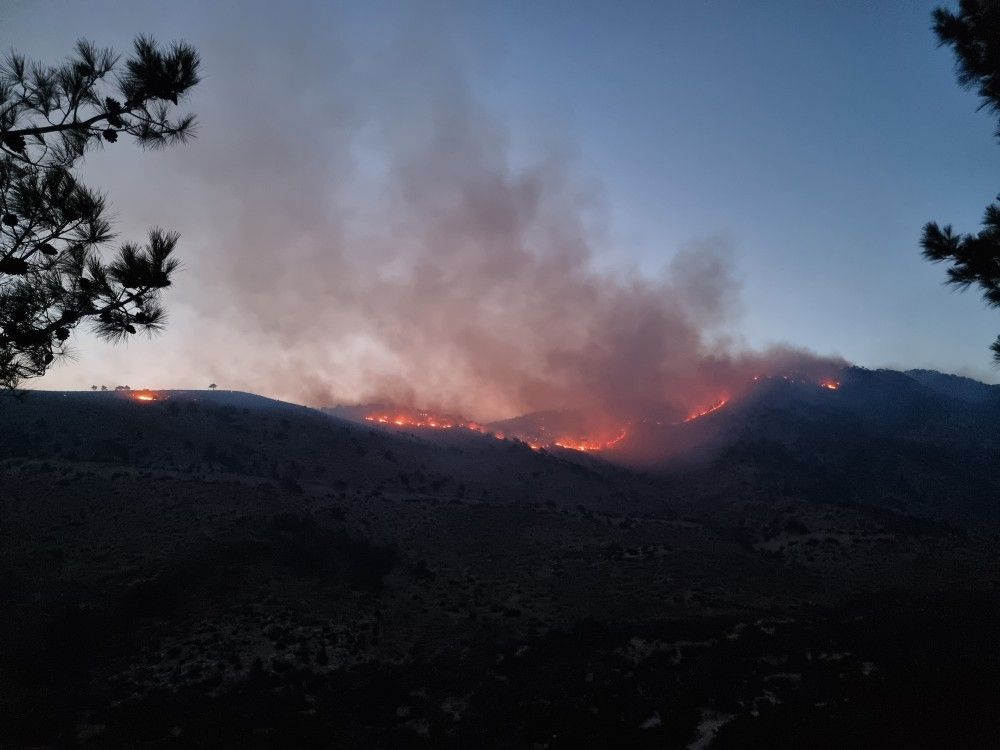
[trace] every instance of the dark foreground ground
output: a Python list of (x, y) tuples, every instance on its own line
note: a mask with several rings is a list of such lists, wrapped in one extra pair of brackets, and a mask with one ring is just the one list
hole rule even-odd
[(1000, 573), (996, 527), (900, 510), (897, 496), (870, 496), (852, 485), (849, 465), (819, 489), (808, 481), (818, 468), (783, 469), (776, 483), (759, 446), (674, 474), (637, 473), (577, 457), (466, 435), (426, 438), (371, 431), (318, 413), (240, 394), (180, 394), (146, 405), (108, 394), (35, 394), (0, 406), (0, 747), (604, 747), (711, 748), (996, 747), (1000, 741)]

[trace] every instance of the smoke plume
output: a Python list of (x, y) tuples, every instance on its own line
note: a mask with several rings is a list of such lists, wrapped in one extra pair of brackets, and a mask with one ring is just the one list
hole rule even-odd
[(529, 161), (513, 144), (501, 118), (484, 104), (464, 71), (478, 68), (446, 32), (417, 25), (372, 45), (312, 33), (260, 42), (279, 47), (263, 55), (229, 40), (208, 47), (205, 68), (212, 73), (196, 101), (225, 96), (225, 105), (203, 109), (199, 142), (169, 155), (185, 183), (184, 212), (194, 218), (184, 232), (188, 276), (181, 281), (183, 303), (195, 309), (183, 356), (225, 387), (249, 389), (315, 405), (354, 401), (380, 401), (447, 410), (485, 421), (537, 410), (572, 408), (624, 419), (661, 404), (686, 409), (741, 387), (756, 374), (827, 366), (824, 362), (795, 351), (747, 352), (727, 336), (739, 308), (733, 253), (722, 239), (699, 240), (675, 252), (657, 277), (600, 265), (606, 245), (599, 189), (576, 173), (567, 143)]

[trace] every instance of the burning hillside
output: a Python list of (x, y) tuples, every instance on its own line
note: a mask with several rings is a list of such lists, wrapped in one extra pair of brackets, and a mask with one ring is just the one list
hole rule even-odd
[(139, 389), (135, 390), (127, 390), (122, 392), (133, 400), (141, 402), (150, 402), (162, 400), (163, 395), (156, 391), (145, 389)]
[(387, 410), (377, 410), (364, 415), (364, 420), (370, 422), (404, 428), (425, 428), (444, 429), (459, 428), (468, 429), (480, 432), (485, 431), (476, 423), (467, 421), (454, 415), (438, 414), (431, 412), (412, 409), (398, 408)]
[(465, 430), (489, 436), (500, 440), (509, 439), (521, 442), (536, 450), (559, 448), (584, 452), (598, 452), (611, 449), (623, 441), (628, 434), (625, 427), (603, 434), (583, 433), (568, 427), (554, 428), (538, 423), (527, 429), (503, 429), (498, 426), (484, 425), (455, 415), (407, 408), (394, 407), (368, 410), (363, 415), (364, 421), (400, 429)]
[(553, 443), (555, 446), (571, 450), (587, 452), (597, 452), (609, 450), (620, 444), (628, 436), (628, 430), (623, 428), (620, 432), (610, 439), (575, 439), (566, 437), (557, 440)]
[(721, 409), (729, 402), (729, 398), (723, 398), (709, 407), (694, 412), (682, 420), (683, 423), (691, 422)]
[(787, 383), (792, 385), (831, 391), (839, 389), (840, 381), (831, 377), (809, 378), (797, 375), (780, 375), (772, 377), (756, 376), (733, 396), (727, 395), (709, 399), (702, 405), (686, 411), (673, 407), (664, 406), (660, 417), (643, 416), (639, 417), (594, 415), (578, 410), (536, 412), (499, 422), (485, 423), (474, 421), (453, 413), (394, 406), (353, 407), (350, 414), (340, 413), (344, 416), (395, 430), (450, 430), (471, 432), (501, 440), (515, 440), (537, 450), (563, 449), (587, 453), (612, 453), (616, 454), (645, 453), (642, 441), (658, 442), (661, 437), (651, 436), (651, 432), (670, 435), (679, 446), (687, 440), (677, 431), (742, 401), (755, 388), (770, 382)]

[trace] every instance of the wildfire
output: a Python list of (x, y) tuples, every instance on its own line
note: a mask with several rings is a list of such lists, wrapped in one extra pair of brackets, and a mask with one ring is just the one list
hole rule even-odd
[(450, 416), (439, 415), (424, 411), (396, 410), (369, 413), (362, 418), (366, 421), (391, 427), (406, 428), (455, 429), (466, 430), (502, 440), (512, 438), (519, 440), (534, 450), (541, 450), (554, 447), (584, 452), (597, 452), (609, 449), (620, 443), (627, 436), (627, 430), (623, 429), (612, 438), (604, 440), (574, 436), (566, 436), (553, 440), (544, 440), (526, 435), (511, 434), (500, 431), (491, 430), (479, 423)]
[(402, 427), (446, 429), (461, 428), (472, 430), (478, 432), (486, 432), (486, 430), (476, 423), (445, 416), (435, 415), (428, 412), (400, 412), (384, 412), (369, 414), (363, 417), (367, 421), (374, 422), (379, 424)]
[(712, 413), (724, 407), (730, 399), (724, 398), (709, 407), (695, 412), (691, 414), (681, 421), (684, 423), (688, 423)]
[[(624, 441), (628, 435), (628, 423), (615, 433), (604, 432), (602, 437), (584, 434), (588, 429), (567, 428), (564, 423), (562, 427), (553, 429), (551, 425), (537, 424), (501, 431), (455, 416), (402, 408), (372, 411), (362, 418), (367, 421), (393, 428), (459, 429), (474, 432), (500, 440), (511, 439), (516, 440), (535, 450), (558, 448), (582, 452), (595, 453), (610, 450)], [(753, 381), (780, 379), (790, 383), (806, 384), (832, 391), (838, 390), (841, 385), (839, 380), (828, 378), (822, 380), (804, 379), (795, 374), (753, 375)], [(672, 424), (681, 425), (698, 420), (722, 409), (731, 403), (731, 395), (727, 395), (708, 405), (693, 411), (679, 421), (670, 423), (657, 420), (656, 425)]]
[(562, 448), (572, 450), (587, 452), (596, 452), (609, 449), (620, 443), (627, 435), (627, 430), (623, 429), (618, 435), (611, 439), (604, 441), (581, 439), (576, 439), (562, 438), (554, 442), (553, 445)]
[(133, 394), (133, 398), (138, 401), (149, 402), (158, 400), (159, 397), (157, 393), (152, 391), (135, 391)]
[[(822, 388), (830, 390), (838, 390), (841, 385), (840, 381), (834, 378), (827, 378), (817, 381), (810, 379), (806, 379), (793, 374), (793, 375), (784, 374), (779, 377), (786, 382), (798, 384), (810, 384)], [(766, 376), (762, 378), (756, 375), (752, 377), (754, 381), (775, 379), (780, 376)]]

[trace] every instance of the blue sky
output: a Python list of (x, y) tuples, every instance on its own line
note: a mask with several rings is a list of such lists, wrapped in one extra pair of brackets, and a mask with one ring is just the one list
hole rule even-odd
[(934, 3), (900, 2), (777, 3), (704, 2), (630, 4), (546, 4), (547, 11), (529, 20), (518, 3), (497, 14), (509, 44), (502, 64), (505, 100), (565, 120), (592, 172), (600, 175), (609, 198), (619, 248), (646, 268), (655, 268), (664, 250), (697, 235), (720, 233), (735, 241), (744, 289), (744, 334), (755, 344), (784, 339), (870, 366), (928, 366), (993, 375), (983, 349), (1000, 329), (1000, 317), (984, 308), (974, 293), (959, 295), (941, 286), (944, 270), (923, 262), (916, 249), (921, 226), (929, 218), (973, 230), (984, 206), (996, 194), (1000, 160), (992, 119), (976, 111), (976, 98), (955, 86), (950, 51), (936, 48), (929, 20)]
[[(203, 159), (223, 139), (240, 138), (240, 133), (213, 133), (214, 113), (235, 108), (225, 85), (240, 67), (233, 54), (257, 43), (262, 84), (277, 109), (289, 94), (280, 71), (268, 76), (267, 57), (295, 47), (302, 35), (331, 39), (329, 56), (313, 60), (316, 68), (304, 90), (291, 87), (309, 106), (337, 106), (321, 84), (327, 68), (332, 79), (353, 61), (332, 48), (382, 50), (416, 26), (444, 38), (462, 77), (494, 120), (502, 124), (512, 158), (527, 163), (556, 151), (571, 164), (577, 182), (593, 195), (593, 209), (583, 218), (601, 229), (595, 263), (633, 268), (652, 277), (667, 265), (679, 247), (704, 238), (723, 238), (742, 288), (730, 332), (753, 348), (783, 342), (839, 356), (866, 367), (929, 367), (998, 381), (987, 347), (1000, 331), (1000, 314), (987, 310), (974, 292), (956, 293), (943, 286), (944, 270), (922, 261), (917, 246), (922, 224), (932, 218), (968, 231), (977, 228), (983, 208), (1000, 191), (995, 122), (978, 111), (974, 94), (958, 89), (949, 50), (937, 49), (929, 15), (936, 2), (0, 3), (0, 42), (42, 59), (61, 56), (78, 35), (125, 49), (131, 37), (144, 31), (163, 39), (185, 38), (199, 47), (205, 58), (206, 80), (190, 101), (204, 124), (193, 158), (120, 150), (88, 159), (87, 175), (107, 190), (127, 232), (162, 223), (180, 230), (198, 253), (211, 253), (200, 243), (200, 203), (172, 198), (193, 174), (182, 159)], [(82, 336), (77, 361), (40, 381), (42, 387), (72, 387), (117, 376), (160, 387), (195, 382), (190, 340), (203, 327), (205, 310), (182, 287), (171, 301), (172, 330), (156, 342), (110, 351)], [(200, 254), (186, 259), (192, 277), (207, 263)], [(335, 180), (348, 182), (356, 172), (334, 170)], [(378, 152), (357, 161), (378, 166)]]

